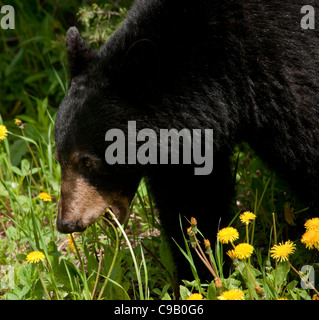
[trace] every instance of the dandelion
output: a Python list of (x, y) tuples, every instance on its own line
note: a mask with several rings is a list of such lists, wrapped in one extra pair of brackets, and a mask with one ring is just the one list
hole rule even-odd
[(211, 245), (209, 240), (208, 239), (204, 239), (205, 252), (208, 254), (212, 253)]
[(310, 249), (317, 248), (319, 251), (319, 230), (315, 229), (310, 229), (304, 233), (301, 239), (301, 241), (304, 245), (305, 243), (306, 248)]
[(239, 234), (237, 230), (235, 228), (231, 227), (227, 227), (220, 230), (217, 235), (219, 242), (226, 244), (230, 242), (232, 242), (238, 239), (239, 238)]
[(279, 245), (275, 245), (270, 249), (271, 257), (276, 260), (281, 262), (284, 261), (288, 261), (288, 258), (291, 253), (292, 255), (296, 248), (295, 249), (295, 244), (289, 240), (284, 243), (280, 243)]
[(192, 226), (188, 228), (187, 229), (187, 233), (189, 237), (190, 245), (191, 243), (192, 248), (196, 248), (196, 237), (195, 239), (196, 235), (196, 232), (194, 232), (194, 228), (197, 228)]
[(51, 202), (52, 200), (51, 196), (50, 195), (50, 194), (43, 192), (44, 193), (40, 193), (38, 196), (38, 198), (46, 202)]
[(197, 226), (197, 222), (196, 218), (192, 217), (191, 218), (191, 225), (193, 226)]
[(228, 291), (225, 291), (220, 295), (218, 297), (219, 300), (245, 300), (244, 294), (241, 290), (237, 289), (232, 289)]
[(197, 220), (193, 217), (191, 217), (191, 228), (190, 226), (187, 230), (188, 235), (191, 237), (191, 236), (195, 236), (196, 235), (198, 230), (197, 229)]
[(40, 280), (48, 300), (51, 300), (51, 298), (48, 292), (42, 277), (38, 263), (43, 260), (45, 259), (45, 255), (40, 251), (34, 251), (30, 253), (29, 253), (26, 258), (26, 261), (30, 263), (36, 264), (36, 266), (39, 276)]
[(307, 230), (312, 230), (314, 229), (318, 231), (319, 233), (319, 218), (317, 217), (310, 219), (306, 221), (305, 226), (306, 230), (309, 231)]
[(8, 131), (7, 129), (6, 126), (2, 125), (0, 125), (0, 126), (0, 141), (3, 141), (8, 134), (7, 135)]
[(229, 250), (225, 253), (233, 260), (235, 260), (237, 257), (235, 251), (236, 250), (231, 249), (233, 250)]
[(253, 251), (253, 246), (247, 243), (240, 243), (242, 244), (238, 244), (235, 248), (234, 251), (237, 258), (243, 260), (241, 259), (246, 259), (250, 257), (252, 255)]
[(72, 238), (71, 234), (68, 234), (68, 240), (69, 246), (73, 253), (74, 252), (75, 254), (76, 250), (75, 245)]
[(203, 300), (203, 298), (202, 294), (198, 293), (193, 293), (193, 294), (189, 296), (186, 300)]
[(249, 222), (255, 220), (256, 216), (256, 215), (251, 212), (247, 211), (245, 212), (239, 216), (240, 219), (243, 224), (244, 222), (247, 226), (249, 223)]
[[(16, 125), (22, 130), (23, 130), (25, 125), (25, 123), (24, 123), (19, 119), (16, 118), (14, 121), (15, 125)], [(23, 131), (22, 131), (23, 135), (24, 135)]]
[(29, 253), (26, 258), (26, 261), (30, 263), (38, 263), (43, 260), (45, 259), (45, 255), (42, 252), (38, 251), (34, 251), (30, 253)]
[(14, 123), (18, 126), (19, 126), (23, 123), (22, 122), (21, 120), (16, 118), (14, 121)]
[(204, 242), (205, 248), (210, 248), (211, 246), (210, 241), (208, 239), (204, 239)]

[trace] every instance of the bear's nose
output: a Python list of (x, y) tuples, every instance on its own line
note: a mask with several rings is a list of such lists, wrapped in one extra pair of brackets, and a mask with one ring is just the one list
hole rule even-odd
[(86, 228), (83, 224), (81, 220), (79, 220), (75, 222), (70, 222), (66, 220), (60, 219), (58, 218), (56, 223), (58, 231), (63, 233), (67, 233), (80, 232), (85, 230)]

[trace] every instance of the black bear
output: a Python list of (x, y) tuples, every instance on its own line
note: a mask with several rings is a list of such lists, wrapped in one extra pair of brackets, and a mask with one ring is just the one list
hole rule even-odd
[[(233, 188), (229, 158), (234, 144), (245, 140), (273, 168), (288, 181), (297, 194), (315, 211), (319, 206), (319, 106), (319, 38), (317, 30), (303, 30), (301, 26), (300, 1), (294, 0), (241, 1), (237, 0), (137, 0), (133, 5), (124, 22), (99, 51), (92, 50), (82, 39), (74, 26), (68, 30), (66, 40), (72, 83), (58, 110), (55, 126), (56, 156), (61, 165), (62, 178), (57, 227), (62, 232), (82, 231), (102, 215), (107, 207), (111, 208), (122, 223), (129, 217), (129, 206), (141, 178), (146, 176), (159, 211), (162, 225), (168, 237), (181, 242), (179, 215), (188, 217), (195, 216), (200, 222), (200, 229), (207, 236), (215, 236), (220, 218), (226, 215), (232, 200)], [(195, 162), (195, 136), (186, 136), (198, 129), (213, 130), (213, 169), (200, 174), (194, 174), (199, 162)], [(175, 146), (166, 155), (176, 161), (162, 161), (160, 133), (163, 128), (177, 134), (179, 155)], [(194, 150), (194, 157), (183, 158), (185, 145)], [(197, 157), (202, 156), (204, 149), (203, 137), (196, 136), (202, 147), (197, 149)], [(144, 134), (134, 140), (129, 134), (133, 127)], [(178, 260), (179, 270), (183, 270), (184, 259)], [(140, 152), (140, 159), (131, 153)]]

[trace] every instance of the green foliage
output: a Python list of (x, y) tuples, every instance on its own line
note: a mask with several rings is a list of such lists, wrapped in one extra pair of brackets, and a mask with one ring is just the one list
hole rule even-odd
[(69, 78), (67, 70), (67, 60), (65, 46), (65, 38), (66, 30), (71, 26), (76, 25), (83, 37), (97, 49), (111, 34), (119, 25), (125, 16), (128, 9), (132, 3), (132, 0), (123, 0), (117, 1), (113, 0), (95, 1), (89, 5), (75, 0), (61, 1), (50, 0), (25, 2), (17, 0), (5, 1), (0, 0), (0, 7), (6, 4), (11, 4), (15, 9), (15, 29), (9, 30), (0, 29), (0, 114), (7, 120), (21, 114), (30, 119), (37, 119), (36, 101), (46, 99), (52, 115), (51, 105), (55, 109), (59, 104), (68, 88)]
[(116, 30), (123, 20), (127, 13), (127, 8), (132, 4), (132, 0), (112, 1), (97, 3), (93, 3), (89, 5), (85, 5), (80, 8), (77, 15), (80, 22), (85, 28), (83, 34), (94, 47), (98, 47), (104, 43), (112, 33)]
[[(0, 113), (7, 118), (11, 118), (16, 115), (22, 113), (26, 113), (29, 117), (36, 118), (36, 110), (34, 107), (34, 96), (43, 99), (48, 97), (51, 105), (57, 105), (62, 98), (64, 93), (60, 85), (60, 79), (67, 83), (66, 60), (64, 41), (65, 27), (67, 23), (63, 17), (71, 10), (76, 10), (76, 1), (72, 1), (62, 2), (58, 5), (55, 1), (46, 1), (46, 3), (41, 5), (39, 1), (33, 1), (26, 5), (21, 1), (11, 1), (11, 5), (15, 8), (15, 29), (11, 30), (4, 30), (0, 28), (0, 80), (1, 84), (0, 91), (1, 98), (0, 103)], [(4, 5), (4, 1), (0, 1), (0, 6)], [(59, 18), (56, 16), (59, 11)]]
[[(156, 255), (160, 253), (160, 247), (166, 246), (165, 240), (161, 241), (150, 234), (141, 247), (141, 240), (135, 241), (139, 236), (137, 233), (126, 235), (123, 230), (118, 231), (114, 226), (106, 227), (101, 220), (82, 234), (74, 235), (75, 251), (69, 245), (70, 239), (65, 235), (59, 234), (52, 225), (57, 212), (57, 202), (45, 202), (37, 198), (37, 189), (32, 183), (38, 172), (29, 172), (28, 181), (23, 181), (18, 193), (10, 184), (4, 183), (2, 207), (6, 205), (6, 198), (10, 203), (11, 211), (1, 217), (4, 236), (0, 238), (1, 280), (1, 289), (5, 289), (4, 299), (45, 299), (47, 291), (52, 299), (149, 299), (151, 294), (163, 297), (168, 291), (172, 277), (169, 269), (160, 263), (161, 257)], [(25, 261), (27, 254), (31, 251), (42, 251), (47, 259), (39, 264), (41, 279), (34, 264), (29, 264)], [(141, 212), (142, 206), (136, 198), (142, 199), (140, 193), (147, 189), (143, 180), (131, 210)], [(155, 219), (149, 210), (145, 208), (144, 216), (148, 216), (148, 220)], [(172, 270), (167, 254), (162, 251), (165, 263)], [(159, 266), (153, 262), (155, 257), (163, 271), (160, 275), (157, 271)], [(51, 197), (57, 197), (57, 191), (51, 189)], [(28, 194), (27, 199), (20, 198), (25, 190)], [(22, 201), (29, 203), (28, 207), (24, 208)], [(131, 246), (131, 252), (125, 249), (126, 245)], [(153, 252), (149, 248), (146, 252), (142, 247), (152, 248)], [(147, 200), (142, 207), (148, 207)]]

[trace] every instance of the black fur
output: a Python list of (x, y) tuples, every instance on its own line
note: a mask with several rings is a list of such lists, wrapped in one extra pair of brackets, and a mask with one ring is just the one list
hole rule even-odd
[[(126, 132), (128, 120), (136, 120), (139, 128), (153, 128), (157, 133), (160, 128), (203, 128), (214, 128), (214, 170), (210, 176), (195, 176), (192, 167), (180, 165), (133, 165), (109, 166), (105, 163), (97, 175), (89, 178), (91, 182), (106, 190), (117, 189), (131, 194), (142, 176), (148, 177), (161, 219), (168, 236), (182, 242), (178, 218), (180, 214), (189, 218), (195, 215), (203, 233), (214, 241), (219, 219), (227, 214), (232, 197), (232, 178), (229, 166), (229, 155), (235, 143), (246, 140), (268, 164), (285, 178), (302, 200), (306, 201), (316, 214), (319, 207), (318, 188), (319, 152), (319, 98), (318, 65), (319, 39), (317, 30), (301, 30), (300, 23), (302, 2), (295, 0), (195, 0), (140, 0), (135, 2), (123, 24), (97, 53), (91, 52), (80, 40), (76, 30), (72, 28), (68, 33), (67, 42), (73, 79), (69, 90), (58, 111), (55, 128), (56, 145), (61, 161), (67, 161), (70, 154), (74, 149), (93, 154), (103, 159), (107, 145), (104, 139), (106, 131), (112, 128), (119, 128)], [(179, 266), (182, 271), (186, 260), (180, 256)], [(226, 217), (224, 223), (230, 222)]]

